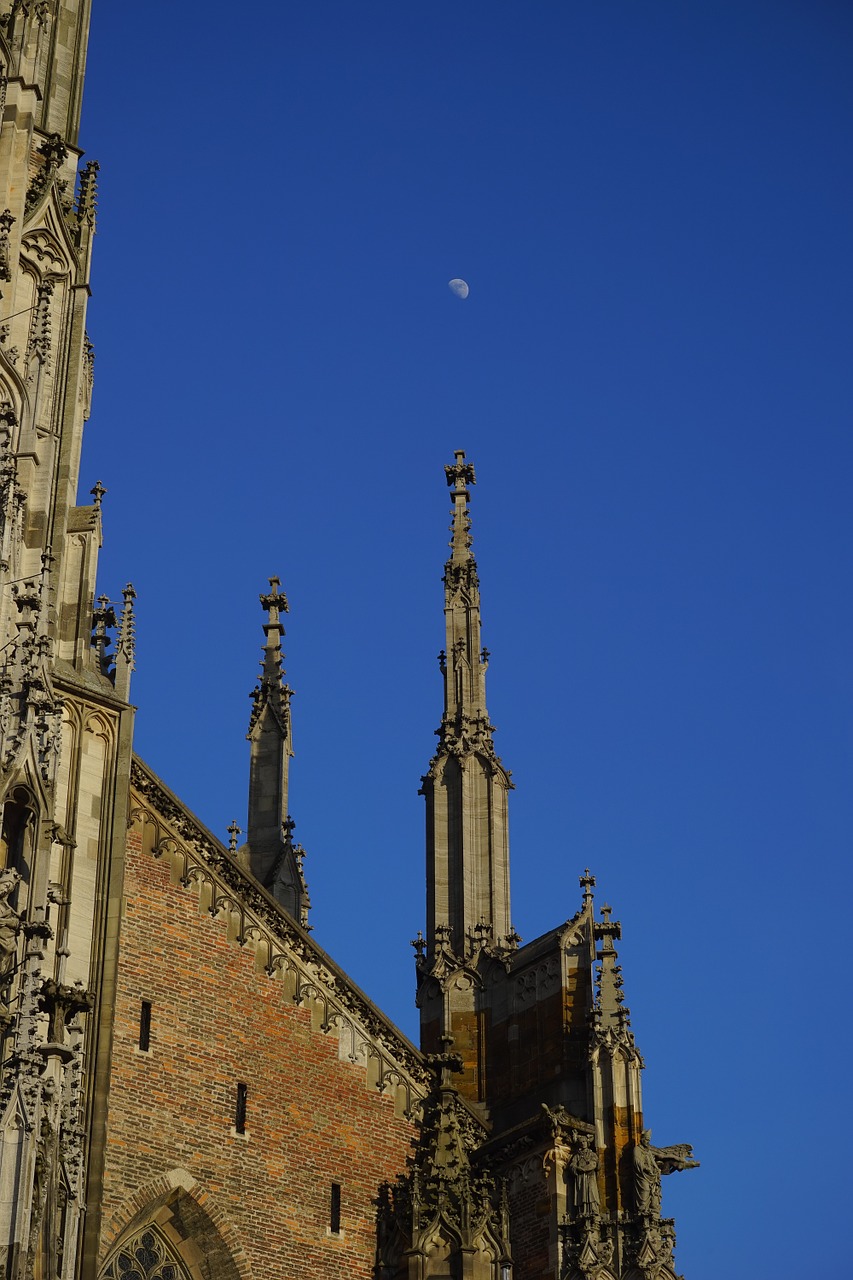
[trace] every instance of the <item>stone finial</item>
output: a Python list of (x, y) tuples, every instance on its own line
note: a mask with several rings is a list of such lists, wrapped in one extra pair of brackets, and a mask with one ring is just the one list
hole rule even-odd
[(92, 643), (95, 651), (99, 669), (103, 675), (109, 676), (111, 667), (111, 657), (106, 651), (111, 642), (110, 638), (107, 633), (108, 629), (116, 626), (116, 615), (108, 596), (102, 594), (98, 599), (96, 608), (93, 612), (93, 626)]
[(593, 895), (592, 890), (596, 884), (595, 876), (591, 875), (588, 866), (581, 877), (579, 877), (579, 882), (583, 892), (583, 907), (591, 906), (593, 902)]
[(454, 454), (455, 462), (444, 467), (448, 485), (454, 489), (454, 498), (458, 495), (467, 501), (468, 495), (466, 484), (476, 484), (475, 472), (473, 464), (465, 460), (465, 450), (456, 450)]
[(228, 827), (227, 830), (229, 837), (229, 850), (232, 854), (236, 854), (238, 846), (238, 836), (243, 833), (235, 818)]
[(123, 604), (118, 626), (117, 642), (115, 659), (116, 663), (115, 685), (117, 693), (126, 700), (129, 695), (131, 674), (135, 667), (135, 621), (134, 602), (138, 595), (130, 582), (122, 589)]
[(280, 612), (289, 613), (289, 605), (285, 593), (279, 591), (280, 580), (276, 575), (268, 579), (271, 589), (269, 593), (261, 594), (259, 598), (262, 606), (268, 612), (270, 624), (279, 624), (279, 618)]
[(464, 451), (456, 450), (454, 464), (445, 466), (445, 472), (448, 485), (452, 490), (451, 496), (453, 500), (451, 532), (452, 536), (450, 545), (452, 552), (451, 560), (446, 568), (446, 577), (453, 577), (453, 568), (458, 574), (460, 565), (465, 564), (473, 568), (471, 525), (470, 517), (468, 512), (469, 490), (467, 486), (476, 482), (473, 464), (465, 461)]
[(97, 161), (92, 160), (87, 163), (81, 174), (77, 199), (77, 215), (80, 220), (94, 221), (97, 193), (97, 175), (100, 167)]
[(94, 499), (94, 506), (96, 510), (100, 510), (102, 505), (102, 500), (104, 496), (108, 491), (103, 485), (101, 481), (97, 480), (90, 492)]
[[(259, 595), (260, 604), (269, 616), (263, 626), (265, 641), (261, 666), (261, 674), (258, 684), (252, 693), (253, 705), (247, 737), (251, 740), (256, 725), (263, 719), (264, 711), (269, 707), (277, 721), (280, 732), (288, 741), (287, 750), (289, 754), (289, 704), (292, 691), (283, 681), (283, 654), (281, 644), (285, 631), (280, 615), (289, 612), (289, 604), (285, 593), (279, 590), (281, 581), (277, 576), (269, 577), (270, 592)], [(253, 833), (250, 822), (249, 840), (251, 844)]]

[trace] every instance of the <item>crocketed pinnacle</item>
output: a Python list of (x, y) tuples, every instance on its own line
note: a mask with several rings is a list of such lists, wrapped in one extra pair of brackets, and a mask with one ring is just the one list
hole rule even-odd
[(252, 694), (253, 706), (247, 735), (251, 743), (249, 799), (246, 845), (237, 853), (247, 856), (251, 872), (298, 922), (307, 925), (308, 896), (302, 865), (303, 850), (292, 842), (293, 822), (289, 815), (289, 762), (292, 754), (290, 702), (292, 691), (284, 681), (282, 642), (284, 631), (282, 615), (290, 610), (277, 576), (269, 579), (270, 591), (260, 595), (260, 602), (268, 617), (263, 627), (265, 638), (260, 678)]
[(290, 611), (286, 595), (279, 590), (281, 580), (277, 577), (270, 577), (270, 592), (259, 595), (261, 605), (269, 617), (263, 628), (265, 637), (259, 682), (252, 694), (253, 704), (247, 736), (251, 739), (255, 726), (266, 708), (270, 709), (283, 735), (289, 738), (290, 724), (289, 707), (292, 690), (284, 682), (282, 638), (286, 632), (280, 616)]
[(468, 505), (470, 493), (468, 486), (476, 482), (473, 464), (465, 460), (465, 451), (456, 450), (454, 464), (444, 467), (453, 502), (450, 545), (451, 553), (444, 569), (446, 648), (439, 658), (445, 679), (445, 699), (444, 714), (439, 734), (440, 746), (456, 749), (466, 743), (491, 755), (493, 751), (491, 733), (486, 707), (485, 677), (488, 665), (488, 651), (482, 648), (479, 585), (476, 561), (472, 549), (471, 522)]

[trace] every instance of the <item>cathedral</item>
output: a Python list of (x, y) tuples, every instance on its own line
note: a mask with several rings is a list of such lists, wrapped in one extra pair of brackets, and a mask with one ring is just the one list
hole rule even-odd
[(631, 1030), (617, 951), (621, 926), (595, 898), (595, 877), (583, 871), (574, 915), (523, 946), (511, 923), (508, 824), (510, 777), (497, 754), (486, 702), (487, 667), (470, 509), (475, 467), (461, 450), (445, 468), (452, 513), (450, 554), (444, 567), (443, 697), (435, 752), (420, 783), (426, 811), (426, 924), (413, 945), (421, 1046), (413, 1045), (312, 939), (306, 871), (287, 808), (292, 708), (281, 653), (287, 598), (275, 576), (261, 596), (263, 664), (251, 707), (247, 840), (222, 844), (133, 751), (134, 590), (128, 585), (119, 606), (97, 591), (103, 488), (78, 493), (82, 435), (92, 396), (92, 352), (85, 328), (98, 173), (78, 142), (91, 0), (0, 0), (0, 185), (0, 801), (3, 807), (0, 882), (0, 1028), (3, 1040), (0, 1122), (0, 1255), (6, 1280), (676, 1280), (674, 1221), (662, 1215), (662, 1177), (696, 1166), (689, 1145), (654, 1146), (641, 1103), (642, 1059)]

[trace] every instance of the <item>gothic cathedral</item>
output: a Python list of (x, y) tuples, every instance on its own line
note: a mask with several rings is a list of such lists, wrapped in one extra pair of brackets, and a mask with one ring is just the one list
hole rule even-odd
[(486, 666), (469, 507), (475, 469), (460, 450), (445, 471), (452, 502), (452, 543), (445, 569), (444, 697), (436, 751), (421, 783), (426, 808), (427, 932), (415, 942), (421, 1048), (411, 1043), (309, 936), (309, 891), (287, 808), (292, 709), (281, 660), (287, 599), (275, 577), (263, 595), (263, 662), (248, 729), (251, 748), (247, 842), (222, 845), (133, 752), (134, 590), (127, 585), (119, 608), (97, 592), (96, 569), (102, 534), (100, 484), (79, 502), (79, 461), (92, 390), (92, 357), (85, 327), (98, 165), (84, 162), (77, 142), (91, 0), (0, 0), (0, 614), (0, 1035), (0, 1264), (8, 1280), (675, 1280), (673, 1221), (661, 1215), (661, 1175), (695, 1166), (689, 1146), (654, 1147), (641, 1110), (641, 1059), (630, 1028), (616, 948), (621, 929), (608, 908), (594, 910), (594, 877), (584, 872), (577, 913), (524, 946), (511, 925), (508, 829), (509, 776), (496, 753), (486, 702)]

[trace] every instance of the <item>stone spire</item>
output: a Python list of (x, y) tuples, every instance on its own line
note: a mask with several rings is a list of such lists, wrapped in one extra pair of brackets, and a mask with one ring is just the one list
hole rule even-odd
[(467, 1098), (480, 1100), (477, 1017), (475, 993), (470, 981), (457, 979), (461, 969), (475, 970), (488, 957), (503, 959), (518, 943), (510, 922), (508, 824), (508, 792), (512, 784), (493, 747), (493, 727), (487, 715), (485, 681), (489, 654), (481, 645), (479, 581), (472, 546), (468, 491), (476, 476), (463, 451), (456, 451), (454, 463), (445, 469), (452, 496), (451, 553), (444, 570), (446, 648), (438, 657), (444, 680), (444, 709), (437, 735), (439, 745), (421, 785), (426, 800), (427, 890), (427, 933), (418, 955), (419, 997), (423, 1049), (436, 1052), (442, 1036), (453, 1035), (466, 1065), (459, 1086)]
[(280, 580), (274, 576), (269, 579), (270, 591), (259, 597), (267, 616), (264, 628), (265, 641), (259, 681), (252, 694), (253, 704), (247, 737), (251, 744), (247, 842), (240, 851), (255, 878), (260, 881), (298, 922), (306, 927), (309, 902), (302, 866), (304, 851), (292, 840), (293, 824), (288, 813), (289, 767), (292, 750), (290, 702), (292, 690), (284, 681), (282, 641), (285, 631), (281, 618), (289, 609), (286, 595), (280, 591)]
[(512, 783), (496, 754), (486, 706), (485, 682), (489, 653), (481, 647), (479, 580), (472, 545), (468, 486), (475, 483), (474, 469), (462, 451), (456, 451), (454, 464), (444, 468), (452, 494), (451, 554), (444, 571), (446, 649), (438, 657), (444, 680), (444, 711), (437, 734), (439, 746), (421, 786), (427, 802), (427, 945), (435, 944), (436, 930), (450, 928), (449, 945), (461, 956), (485, 927), (494, 945), (511, 935), (510, 917), (507, 795)]

